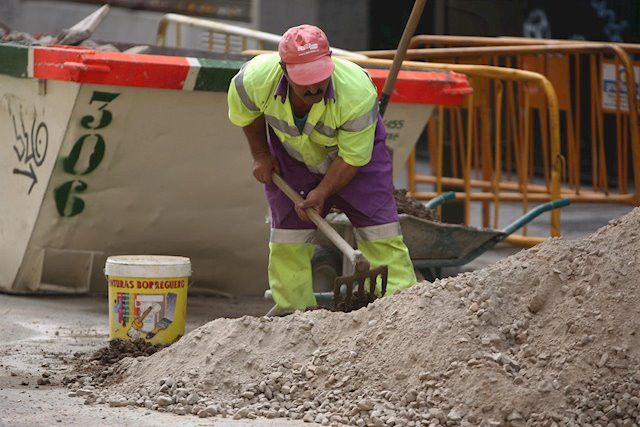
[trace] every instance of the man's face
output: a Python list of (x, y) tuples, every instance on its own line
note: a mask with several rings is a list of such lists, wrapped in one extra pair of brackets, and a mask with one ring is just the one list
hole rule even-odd
[(312, 105), (323, 100), (327, 90), (330, 81), (330, 77), (320, 82), (309, 85), (297, 85), (289, 78), (285, 67), (285, 74), (292, 90), (298, 98), (302, 99), (307, 105)]

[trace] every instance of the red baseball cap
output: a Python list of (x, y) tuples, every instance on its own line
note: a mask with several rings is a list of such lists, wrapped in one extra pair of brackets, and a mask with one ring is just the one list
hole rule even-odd
[(312, 25), (306, 24), (291, 28), (284, 33), (279, 43), (278, 50), (282, 60), (286, 65), (286, 69), (289, 77), (296, 85), (311, 85), (322, 81), (330, 77), (334, 70), (335, 66), (332, 61), (330, 48), (328, 40), (324, 32), (319, 28)]

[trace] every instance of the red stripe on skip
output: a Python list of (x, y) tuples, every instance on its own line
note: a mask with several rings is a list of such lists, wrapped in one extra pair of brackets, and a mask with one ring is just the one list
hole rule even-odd
[[(412, 103), (442, 105), (457, 105), (461, 104), (465, 95), (472, 93), (472, 89), (465, 75), (459, 73), (447, 71), (410, 71), (400, 70), (390, 98), (390, 102), (403, 103)], [(388, 70), (382, 69), (366, 69), (371, 76), (380, 96), (388, 74)]]
[(46, 48), (34, 48), (34, 78), (48, 79), (110, 85), (146, 87), (173, 89), (182, 89), (184, 82), (189, 71), (189, 63), (185, 57), (131, 54), (115, 52), (102, 52), (80, 47), (62, 46), (50, 46)]

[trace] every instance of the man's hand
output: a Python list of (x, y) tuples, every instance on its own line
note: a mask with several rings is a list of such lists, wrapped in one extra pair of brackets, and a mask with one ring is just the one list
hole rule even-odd
[(317, 187), (310, 191), (302, 202), (295, 204), (295, 208), (296, 212), (301, 219), (308, 222), (312, 222), (308, 217), (305, 211), (306, 208), (312, 208), (321, 214), (327, 198), (336, 193), (350, 182), (357, 172), (359, 168), (348, 164), (340, 157), (335, 158), (324, 177)]
[(264, 184), (272, 184), (272, 174), (275, 170), (275, 172), (280, 173), (279, 165), (277, 159), (269, 153), (265, 153), (254, 157), (253, 161), (252, 172), (255, 178), (260, 182)]
[(321, 216), (326, 199), (329, 196), (317, 188), (308, 193), (306, 198), (302, 201), (295, 204), (295, 209), (298, 216), (303, 220), (307, 222), (312, 222), (306, 212), (306, 209), (310, 208), (316, 211)]

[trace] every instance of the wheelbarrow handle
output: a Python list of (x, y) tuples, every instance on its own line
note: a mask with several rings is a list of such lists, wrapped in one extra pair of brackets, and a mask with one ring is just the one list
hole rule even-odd
[(453, 191), (449, 191), (445, 193), (444, 193), (439, 196), (436, 197), (425, 204), (426, 208), (432, 209), (450, 200), (455, 199), (455, 192)]
[(535, 208), (528, 212), (506, 227), (502, 230), (505, 238), (533, 220), (534, 219), (541, 214), (550, 210), (566, 206), (570, 204), (570, 200), (567, 198), (560, 198), (543, 204)]
[[(332, 227), (312, 208), (306, 208), (305, 212), (311, 220), (326, 237), (330, 239), (333, 244), (348, 258), (357, 271), (369, 270), (369, 262), (361, 251), (353, 249), (340, 235), (336, 230)], [(272, 176), (273, 181), (295, 204), (304, 200), (280, 175), (274, 172)]]

